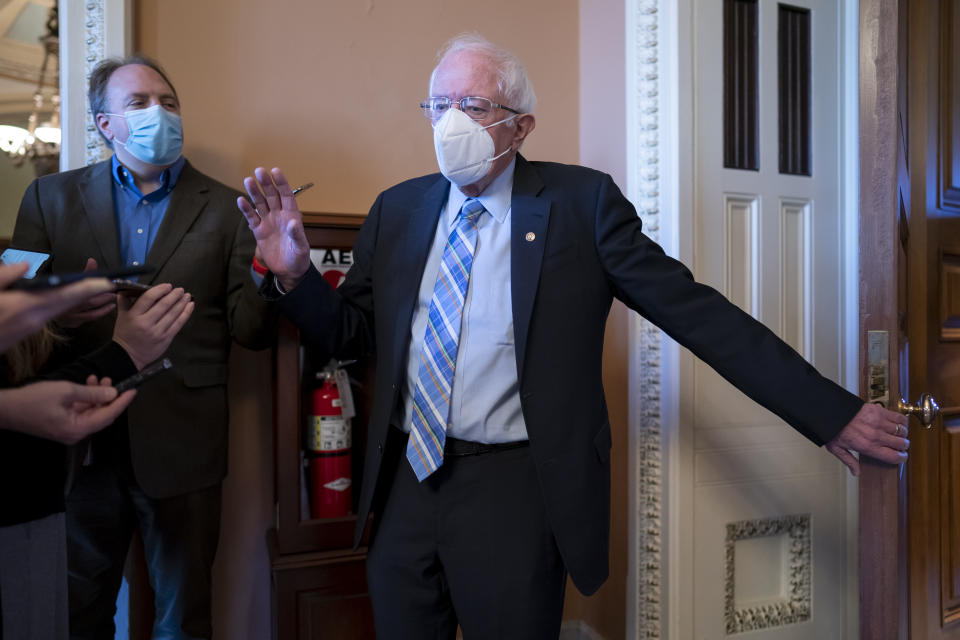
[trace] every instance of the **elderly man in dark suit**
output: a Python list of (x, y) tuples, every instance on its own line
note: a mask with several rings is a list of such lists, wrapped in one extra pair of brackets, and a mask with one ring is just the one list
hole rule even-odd
[[(13, 246), (51, 254), (50, 268), (57, 271), (144, 264), (157, 268), (140, 282), (167, 282), (187, 290), (195, 303), (195, 312), (167, 351), (175, 369), (145, 384), (123, 418), (92, 439), (87, 462), (78, 473), (67, 502), (70, 620), (72, 638), (113, 637), (114, 604), (133, 529), (140, 526), (156, 598), (155, 638), (211, 638), (211, 571), (219, 535), (221, 481), (227, 472), (227, 361), (232, 339), (253, 349), (270, 345), (276, 315), (258, 292), (250, 271), (255, 247), (253, 235), (233, 208), (237, 192), (200, 173), (183, 157), (179, 97), (156, 62), (138, 56), (103, 61), (91, 74), (89, 99), (96, 126), (116, 154), (109, 160), (78, 170), (40, 178), (29, 186), (22, 201), (13, 238)], [(108, 341), (113, 324), (111, 299), (102, 298), (60, 320), (68, 329), (70, 354), (80, 354)]]
[(517, 151), (535, 124), (533, 91), (517, 58), (477, 36), (464, 36), (449, 43), (431, 77), (430, 96), (421, 106), (431, 121), (440, 174), (413, 179), (383, 192), (374, 203), (354, 248), (355, 263), (338, 290), (331, 289), (311, 265), (299, 213), (283, 173), (259, 169), (244, 182), (253, 203), (238, 200), (270, 272), (261, 291), (275, 299), (308, 340), (331, 353), (374, 353), (378, 363), (356, 535), (372, 506), (379, 516), (367, 562), (378, 638), (453, 638), (459, 623), (466, 638), (557, 638), (567, 571), (583, 594), (594, 593), (608, 574), (610, 428), (601, 384), (601, 356), (606, 317), (615, 297), (656, 323), (754, 399), (855, 468), (851, 449), (894, 463), (906, 460), (905, 417), (865, 403), (822, 376), (766, 328), (710, 288), (696, 283), (687, 269), (644, 235), (636, 212), (607, 175), (586, 168), (525, 160)]

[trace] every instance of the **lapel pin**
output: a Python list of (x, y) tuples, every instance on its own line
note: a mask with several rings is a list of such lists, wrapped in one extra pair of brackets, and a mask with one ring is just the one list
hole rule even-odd
[(536, 237), (535, 233), (531, 232), (527, 232), (525, 236), (525, 240), (528, 242), (532, 242), (534, 241)]

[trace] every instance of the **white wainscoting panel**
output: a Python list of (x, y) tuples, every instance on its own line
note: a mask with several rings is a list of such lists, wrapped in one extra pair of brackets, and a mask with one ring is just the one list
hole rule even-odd
[(780, 199), (780, 217), (781, 251), (780, 256), (781, 338), (809, 360), (811, 314), (810, 291), (811, 257), (810, 224), (811, 213), (813, 206), (810, 201), (794, 199)]
[(758, 241), (758, 222), (759, 200), (757, 196), (744, 194), (724, 194), (723, 202), (725, 239), (725, 293), (728, 298), (746, 312), (757, 318), (758, 272), (759, 268)]

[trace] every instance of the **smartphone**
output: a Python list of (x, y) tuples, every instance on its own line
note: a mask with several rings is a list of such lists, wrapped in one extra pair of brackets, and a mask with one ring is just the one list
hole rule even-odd
[(9, 248), (0, 253), (0, 261), (4, 264), (13, 264), (23, 262), (29, 263), (29, 268), (23, 277), (28, 278), (35, 277), (39, 269), (49, 258), (51, 254), (32, 251)]
[(166, 370), (172, 368), (172, 361), (168, 358), (164, 358), (147, 366), (142, 370), (135, 374), (114, 385), (119, 395), (128, 390), (138, 387), (147, 380)]
[(131, 280), (123, 279), (116, 279), (112, 281), (116, 287), (116, 292), (129, 297), (138, 297), (151, 288), (151, 286)]
[(46, 275), (32, 278), (22, 278), (12, 283), (7, 289), (34, 290), (41, 290), (66, 285), (87, 278), (102, 278), (115, 279), (151, 273), (155, 271), (154, 267), (146, 265), (124, 267), (117, 269), (98, 269), (86, 271)]

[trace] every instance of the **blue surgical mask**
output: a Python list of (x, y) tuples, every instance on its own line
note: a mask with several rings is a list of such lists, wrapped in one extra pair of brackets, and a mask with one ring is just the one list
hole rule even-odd
[(146, 164), (158, 166), (170, 165), (181, 156), (183, 139), (181, 117), (167, 110), (161, 105), (155, 105), (145, 109), (129, 110), (122, 114), (107, 113), (106, 115), (125, 117), (129, 134), (125, 142), (114, 137), (114, 142), (123, 146), (135, 158)]

